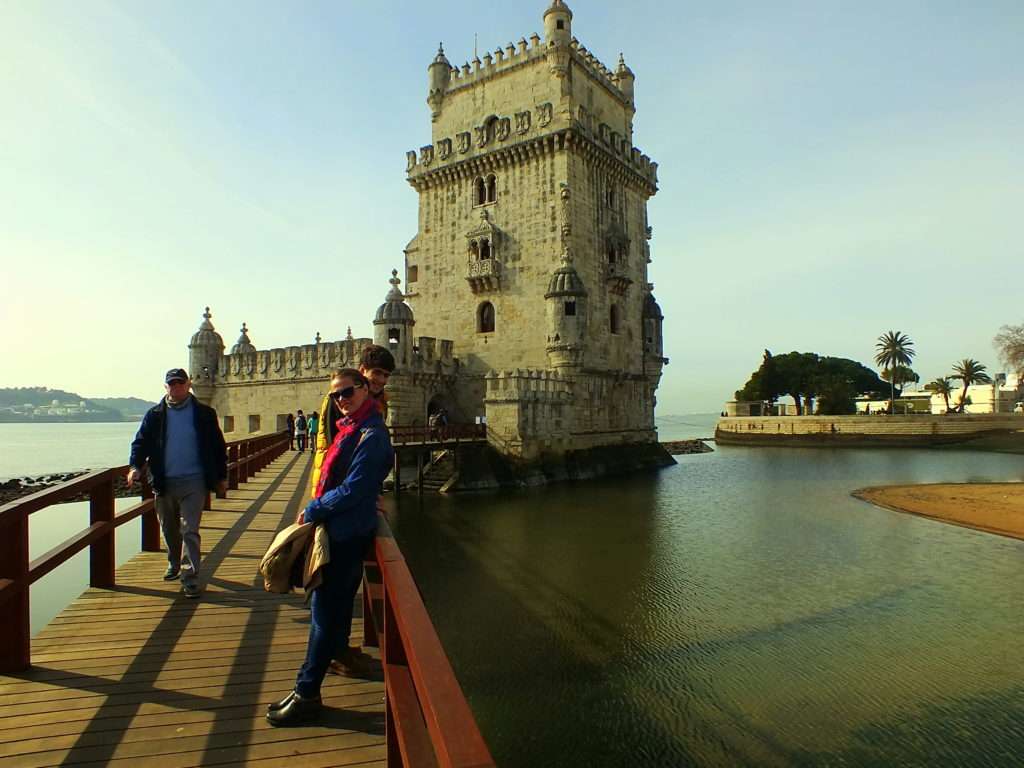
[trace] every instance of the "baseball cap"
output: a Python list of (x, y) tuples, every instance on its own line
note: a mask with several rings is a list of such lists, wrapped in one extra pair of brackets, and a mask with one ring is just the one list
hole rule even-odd
[(188, 375), (184, 369), (176, 368), (168, 371), (165, 376), (165, 383), (170, 383), (175, 380), (186, 381), (189, 379)]

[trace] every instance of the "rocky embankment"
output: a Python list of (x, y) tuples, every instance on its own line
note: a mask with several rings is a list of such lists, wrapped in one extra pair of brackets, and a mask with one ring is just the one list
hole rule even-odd
[[(46, 489), (88, 473), (89, 469), (83, 471), (60, 473), (35, 477), (15, 478), (0, 483), (0, 506)], [(128, 487), (123, 476), (115, 477), (114, 490), (116, 497), (131, 497), (140, 495), (140, 488), (137, 483), (132, 491)], [(84, 493), (66, 501), (80, 501), (89, 498)]]
[(662, 441), (661, 444), (669, 454), (676, 455), (697, 454), (702, 453), (713, 452), (714, 449), (707, 444), (708, 439), (698, 439), (694, 440), (670, 441)]

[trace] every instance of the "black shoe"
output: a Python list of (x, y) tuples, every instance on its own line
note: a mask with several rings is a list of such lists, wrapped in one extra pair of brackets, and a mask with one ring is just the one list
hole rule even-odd
[(182, 590), (186, 598), (193, 599), (198, 599), (201, 595), (201, 591), (198, 585), (194, 584), (185, 584)]
[(364, 652), (359, 648), (349, 647), (336, 658), (331, 661), (328, 668), (328, 673), (354, 678), (374, 680), (382, 679), (382, 668), (380, 662)]
[(275, 712), (281, 710), (291, 702), (296, 695), (294, 690), (280, 701), (268, 705), (268, 712)]
[(180, 575), (180, 567), (169, 566), (162, 577), (164, 581), (172, 581), (178, 579)]
[(301, 697), (293, 691), (290, 697), (286, 697), (284, 705), (279, 709), (272, 709), (267, 712), (266, 718), (271, 725), (277, 727), (297, 725), (311, 721), (317, 718), (322, 708), (322, 701), (319, 696), (307, 699)]

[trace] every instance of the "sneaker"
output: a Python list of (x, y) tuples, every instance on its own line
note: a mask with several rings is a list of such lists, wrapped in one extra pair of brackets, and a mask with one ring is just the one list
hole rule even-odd
[(193, 599), (199, 598), (201, 595), (201, 591), (198, 585), (194, 584), (185, 584), (183, 587), (183, 592), (186, 598)]
[(170, 581), (177, 580), (180, 575), (180, 567), (169, 566), (162, 577), (164, 581)]

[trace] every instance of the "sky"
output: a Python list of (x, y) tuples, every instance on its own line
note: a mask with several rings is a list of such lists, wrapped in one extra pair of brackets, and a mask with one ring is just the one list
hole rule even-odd
[[(159, 397), (166, 368), (187, 365), (187, 344), (207, 304), (228, 348), (245, 320), (259, 349), (343, 338), (349, 325), (356, 336), (372, 336), (371, 320), (417, 226), (417, 196), (405, 180), (405, 152), (430, 141), (426, 70), (441, 40), (453, 65), (483, 53), (542, 30), (545, 3), (347, 2), (4, 0), (0, 13), (0, 386), (50, 386), (85, 395)], [(673, 2), (571, 0), (574, 36), (611, 68), (621, 51), (636, 76), (635, 144), (659, 163), (659, 192), (648, 204), (653, 234), (649, 277), (663, 311), (667, 365), (658, 394), (660, 414), (716, 412), (759, 364), (763, 350), (814, 352), (872, 363), (876, 338), (898, 329), (914, 339), (922, 382), (948, 373), (956, 360), (971, 356), (1000, 372), (992, 339), (1002, 325), (1022, 323), (1024, 138), (1024, 3), (1011, 2)]]

